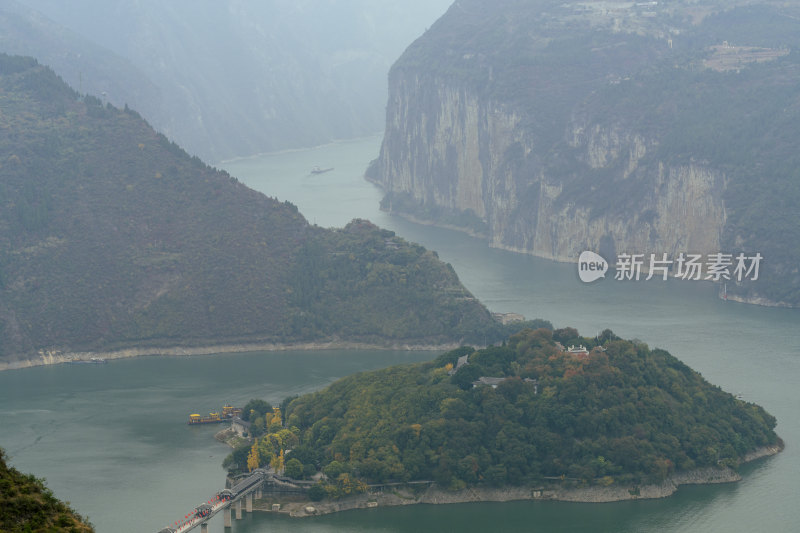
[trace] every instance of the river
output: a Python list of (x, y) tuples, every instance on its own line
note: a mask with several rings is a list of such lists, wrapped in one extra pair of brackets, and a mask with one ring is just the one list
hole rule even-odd
[[(712, 284), (672, 280), (619, 282), (608, 278), (588, 285), (580, 282), (574, 266), (488, 248), (485, 242), (457, 232), (415, 224), (377, 210), (381, 192), (361, 178), (368, 162), (378, 154), (379, 136), (225, 162), (221, 166), (248, 185), (271, 196), (295, 202), (310, 222), (323, 226), (341, 226), (354, 217), (366, 218), (437, 251), (441, 259), (452, 264), (467, 288), (493, 310), (549, 319), (557, 326), (574, 326), (587, 336), (609, 327), (622, 337), (642, 339), (650, 345), (665, 348), (705, 376), (711, 382), (761, 405), (778, 418), (778, 433), (788, 442), (785, 452), (745, 467), (741, 483), (716, 486), (683, 487), (673, 496), (664, 500), (593, 504), (553, 502), (518, 502), (370, 509), (300, 520), (265, 514), (249, 516), (234, 525), (233, 532), (259, 533), (268, 531), (321, 532), (525, 531), (740, 532), (757, 530), (794, 531), (800, 523), (800, 507), (796, 505), (800, 468), (797, 380), (800, 375), (800, 310), (767, 308), (720, 301)], [(286, 396), (315, 390), (338, 378), (357, 371), (432, 358), (431, 352), (337, 351), (301, 351), (181, 357), (148, 357), (112, 361), (103, 365), (65, 365), (0, 372), (0, 442), (16, 468), (45, 478), (55, 493), (91, 519), (99, 532), (123, 533), (159, 530), (185, 515), (223, 486), (221, 462), (229, 450), (212, 439), (216, 426), (190, 427), (184, 424), (188, 413), (217, 410), (225, 403), (241, 404), (255, 396), (277, 403)], [(335, 170), (314, 176), (309, 170), (316, 165)], [(209, 531), (222, 531), (221, 517), (214, 518)]]

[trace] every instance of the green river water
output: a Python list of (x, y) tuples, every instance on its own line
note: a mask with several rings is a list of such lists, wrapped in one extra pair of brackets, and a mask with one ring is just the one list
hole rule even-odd
[[(599, 504), (552, 502), (512, 502), (368, 509), (300, 520), (258, 513), (234, 524), (233, 532), (472, 532), (497, 531), (700, 532), (800, 531), (800, 455), (795, 444), (800, 441), (798, 386), (800, 379), (800, 310), (767, 308), (720, 301), (712, 284), (681, 281), (620, 282), (608, 279), (588, 285), (579, 282), (575, 267), (489, 248), (485, 242), (452, 231), (417, 225), (378, 211), (381, 192), (360, 178), (369, 160), (378, 154), (379, 136), (301, 150), (226, 162), (220, 165), (249, 186), (273, 196), (296, 203), (311, 223), (337, 227), (356, 217), (365, 218), (435, 250), (455, 268), (464, 284), (493, 310), (549, 319), (557, 326), (574, 326), (587, 336), (609, 327), (622, 337), (639, 339), (670, 351), (715, 384), (762, 405), (778, 419), (778, 432), (788, 444), (783, 454), (743, 467), (743, 481), (735, 484), (684, 487), (667, 499)], [(217, 410), (226, 402), (240, 405), (254, 396), (276, 403), (289, 395), (313, 391), (349, 373), (435, 357), (434, 352), (336, 351), (298, 351), (182, 357), (148, 357), (112, 361), (104, 365), (65, 365), (0, 372), (0, 442), (16, 468), (45, 478), (58, 497), (69, 501), (103, 533), (155, 532), (181, 518), (221, 488), (225, 477), (220, 463), (229, 450), (211, 438), (219, 426), (190, 427), (185, 424), (188, 413)], [(316, 176), (309, 172), (314, 165), (335, 170)], [(223, 531), (221, 516), (211, 521), (210, 531)]]

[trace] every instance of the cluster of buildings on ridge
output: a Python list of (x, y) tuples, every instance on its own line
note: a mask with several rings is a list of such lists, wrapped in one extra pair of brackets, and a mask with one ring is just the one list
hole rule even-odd
[[(575, 346), (571, 345), (566, 349), (559, 341), (554, 344), (560, 352), (570, 356), (578, 360), (587, 360), (593, 352), (604, 352), (605, 348), (598, 346), (589, 351), (584, 345)], [(507, 377), (500, 377), (481, 376), (477, 380), (472, 382), (473, 388), (484, 386), (490, 386), (495, 389), (502, 382), (511, 378)], [(459, 357), (454, 368), (447, 373), (452, 376), (462, 367), (469, 364), (468, 360), (470, 354)], [(534, 388), (534, 394), (538, 394), (538, 379), (524, 378), (523, 382), (532, 384)]]

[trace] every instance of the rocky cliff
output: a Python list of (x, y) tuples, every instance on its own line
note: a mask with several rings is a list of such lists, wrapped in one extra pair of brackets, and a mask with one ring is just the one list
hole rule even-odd
[[(386, 132), (380, 155), (366, 176), (386, 188), (384, 208), (485, 234), (493, 246), (563, 261), (575, 261), (582, 250), (597, 250), (611, 261), (617, 253), (667, 254), (672, 259), (683, 253), (761, 253), (765, 258), (760, 283), (731, 283), (729, 290), (743, 299), (795, 305), (800, 302), (799, 279), (793, 268), (800, 251), (782, 239), (795, 233), (800, 194), (788, 167), (798, 135), (797, 127), (785, 125), (796, 114), (799, 91), (785, 82), (798, 71), (793, 22), (780, 22), (781, 14), (768, 7), (722, 7), (714, 2), (616, 5), (503, 2), (496, 11), (485, 11), (478, 2), (457, 2), (435, 26), (408, 49), (391, 70)], [(790, 233), (778, 237), (780, 226)]]

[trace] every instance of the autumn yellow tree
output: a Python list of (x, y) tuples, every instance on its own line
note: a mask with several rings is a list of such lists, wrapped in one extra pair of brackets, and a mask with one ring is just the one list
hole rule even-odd
[(247, 462), (248, 471), (252, 472), (255, 468), (256, 470), (259, 466), (259, 458), (258, 443), (258, 439), (255, 439), (248, 455)]
[(285, 450), (281, 449), (279, 454), (276, 454), (273, 458), (270, 465), (277, 474), (282, 474), (284, 469), (284, 451)]
[(272, 448), (271, 444), (268, 438), (261, 438), (258, 442), (259, 465), (267, 465), (271, 463), (274, 452)]
[(267, 429), (274, 427), (275, 425), (282, 426), (282, 415), (279, 407), (272, 407), (273, 413), (265, 413), (264, 417)]

